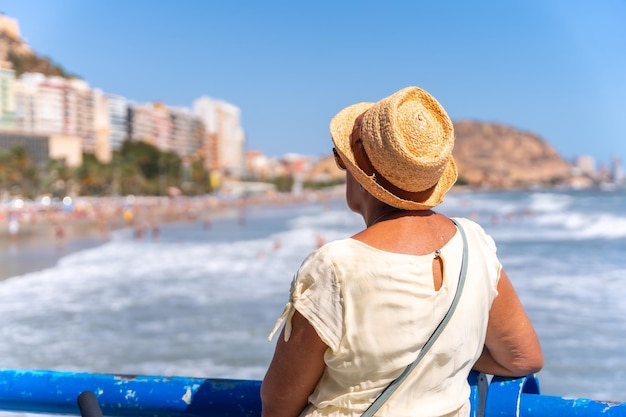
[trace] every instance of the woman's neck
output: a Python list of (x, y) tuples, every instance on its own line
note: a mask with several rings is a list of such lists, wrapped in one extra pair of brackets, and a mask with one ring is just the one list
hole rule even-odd
[(412, 216), (424, 216), (429, 215), (434, 213), (430, 210), (406, 210), (388, 206), (371, 214), (371, 220), (366, 221), (366, 226), (370, 227), (378, 223), (397, 218), (401, 217)]

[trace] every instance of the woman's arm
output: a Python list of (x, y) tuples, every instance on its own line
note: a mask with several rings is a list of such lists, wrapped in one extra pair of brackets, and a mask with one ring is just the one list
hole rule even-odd
[(308, 398), (315, 388), (325, 369), (324, 353), (328, 347), (321, 339), (309, 322), (296, 310), (291, 320), (292, 330), (288, 343), (284, 341), (284, 327), (279, 337), (273, 358), (261, 385), (262, 417), (297, 417), (308, 403)]
[(484, 373), (495, 375), (520, 377), (537, 372), (543, 367), (543, 356), (538, 337), (506, 273), (502, 270), (498, 285), (498, 295), (493, 302), (490, 312), (484, 350), (473, 369)]

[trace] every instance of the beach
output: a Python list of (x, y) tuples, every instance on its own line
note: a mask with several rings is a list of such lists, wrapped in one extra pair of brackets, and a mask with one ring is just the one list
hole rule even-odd
[(101, 245), (109, 241), (111, 232), (130, 228), (136, 238), (158, 239), (162, 226), (175, 223), (196, 222), (208, 225), (217, 219), (237, 217), (243, 222), (247, 211), (256, 207), (279, 206), (300, 203), (304, 201), (323, 201), (344, 197), (342, 187), (320, 191), (303, 193), (298, 195), (273, 193), (253, 196), (238, 196), (164, 197), (137, 196), (117, 197), (85, 197), (73, 199), (71, 205), (60, 202), (45, 204), (35, 202), (0, 205), (0, 280), (54, 266), (59, 259), (71, 253)]
[(72, 233), (66, 238), (61, 241), (49, 236), (53, 231), (43, 232), (40, 236), (32, 236), (18, 240), (4, 239), (0, 241), (0, 280), (33, 272), (54, 266), (59, 259), (72, 253), (97, 246), (106, 242), (107, 239), (90, 232), (81, 232), (77, 234)]
[(143, 228), (147, 212), (151, 218), (160, 223), (182, 218), (183, 210), (177, 210), (178, 205), (162, 204), (155, 200), (137, 199), (130, 204), (124, 199), (111, 198), (97, 199), (88, 199), (78, 199), (76, 203), (70, 207), (62, 204), (50, 205), (32, 203), (16, 207), (6, 207), (0, 216), (0, 279), (21, 275), (54, 266), (59, 259), (71, 253), (100, 245), (108, 241), (112, 231), (127, 227)]
[[(88, 243), (93, 237), (95, 246), (59, 256), (54, 265), (0, 281), (0, 366), (7, 368), (46, 369), (111, 373), (261, 379), (272, 356), (275, 339), (269, 344), (266, 339), (288, 300), (291, 279), (307, 255), (325, 242), (349, 237), (363, 228), (361, 217), (349, 211), (342, 197), (325, 201), (313, 196), (242, 201), (224, 199), (222, 209), (212, 211), (193, 199), (186, 203), (199, 205), (194, 217), (180, 217), (175, 221), (162, 223), (156, 239), (147, 228), (139, 235), (133, 224), (110, 231), (102, 244), (98, 234), (66, 239), (66, 245)], [(626, 344), (625, 268), (623, 258), (626, 248), (626, 202), (624, 192), (558, 191), (519, 192), (451, 192), (438, 211), (448, 215), (476, 219), (495, 240), (499, 256), (539, 334), (545, 357), (545, 367), (538, 375), (543, 394), (625, 402), (626, 362), (622, 347)], [(37, 266), (33, 259), (20, 254), (29, 263)]]

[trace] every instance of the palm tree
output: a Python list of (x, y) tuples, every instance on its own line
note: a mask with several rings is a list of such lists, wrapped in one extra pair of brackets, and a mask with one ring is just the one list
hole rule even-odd
[(23, 147), (16, 147), (9, 150), (0, 150), (0, 184), (2, 184), (4, 191), (14, 195), (22, 195), (26, 197), (30, 197), (34, 196), (38, 187), (39, 175), (37, 168), (34, 164), (28, 157), (26, 151)]

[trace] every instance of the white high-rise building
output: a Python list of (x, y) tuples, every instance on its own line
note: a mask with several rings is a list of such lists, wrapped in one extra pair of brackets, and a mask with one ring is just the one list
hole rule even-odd
[(241, 177), (245, 172), (245, 134), (241, 124), (241, 112), (239, 108), (229, 103), (211, 98), (206, 96), (203, 96), (194, 101), (193, 106), (194, 113), (199, 116), (204, 124), (206, 131), (209, 136), (214, 136), (216, 140), (216, 145), (215, 150), (218, 154), (213, 156), (217, 163), (217, 170), (226, 176)]
[(626, 177), (622, 163), (621, 159), (616, 155), (612, 157), (612, 177), (613, 181), (617, 184), (621, 184), (625, 182)]
[(587, 175), (593, 177), (597, 176), (596, 164), (595, 160), (592, 156), (588, 155), (580, 155), (575, 157), (573, 165), (578, 172), (578, 174)]
[(15, 74), (12, 69), (2, 68), (0, 66), (0, 129), (7, 130), (11, 130), (15, 129)]
[(100, 89), (94, 89), (93, 94), (93, 107), (95, 138), (94, 142), (95, 148), (95, 152), (96, 157), (99, 161), (107, 163), (111, 161), (112, 157), (112, 152), (109, 138), (110, 134), (110, 126), (107, 108), (107, 101), (105, 96)]
[(62, 133), (68, 135), (80, 137), (82, 141), (84, 151), (91, 153), (97, 153), (96, 134), (96, 111), (95, 92), (91, 88), (87, 82), (77, 79), (62, 79), (64, 82), (62, 86), (63, 98), (63, 106), (64, 116)]
[(86, 82), (78, 79), (67, 79), (55, 76), (49, 77), (39, 73), (25, 73), (15, 83), (15, 100), (16, 130), (26, 133), (49, 135), (58, 134), (80, 137), (84, 151), (93, 153), (96, 149), (95, 122), (95, 101), (94, 92)]
[(18, 130), (26, 133), (43, 134), (62, 133), (64, 124), (63, 91), (62, 92), (63, 79), (59, 77), (48, 77), (39, 73), (25, 73), (16, 82), (15, 94), (16, 104), (16, 122)]
[(109, 141), (112, 150), (119, 150), (123, 142), (128, 136), (129, 129), (128, 124), (129, 102), (125, 97), (111, 94), (105, 94), (108, 115), (109, 123)]

